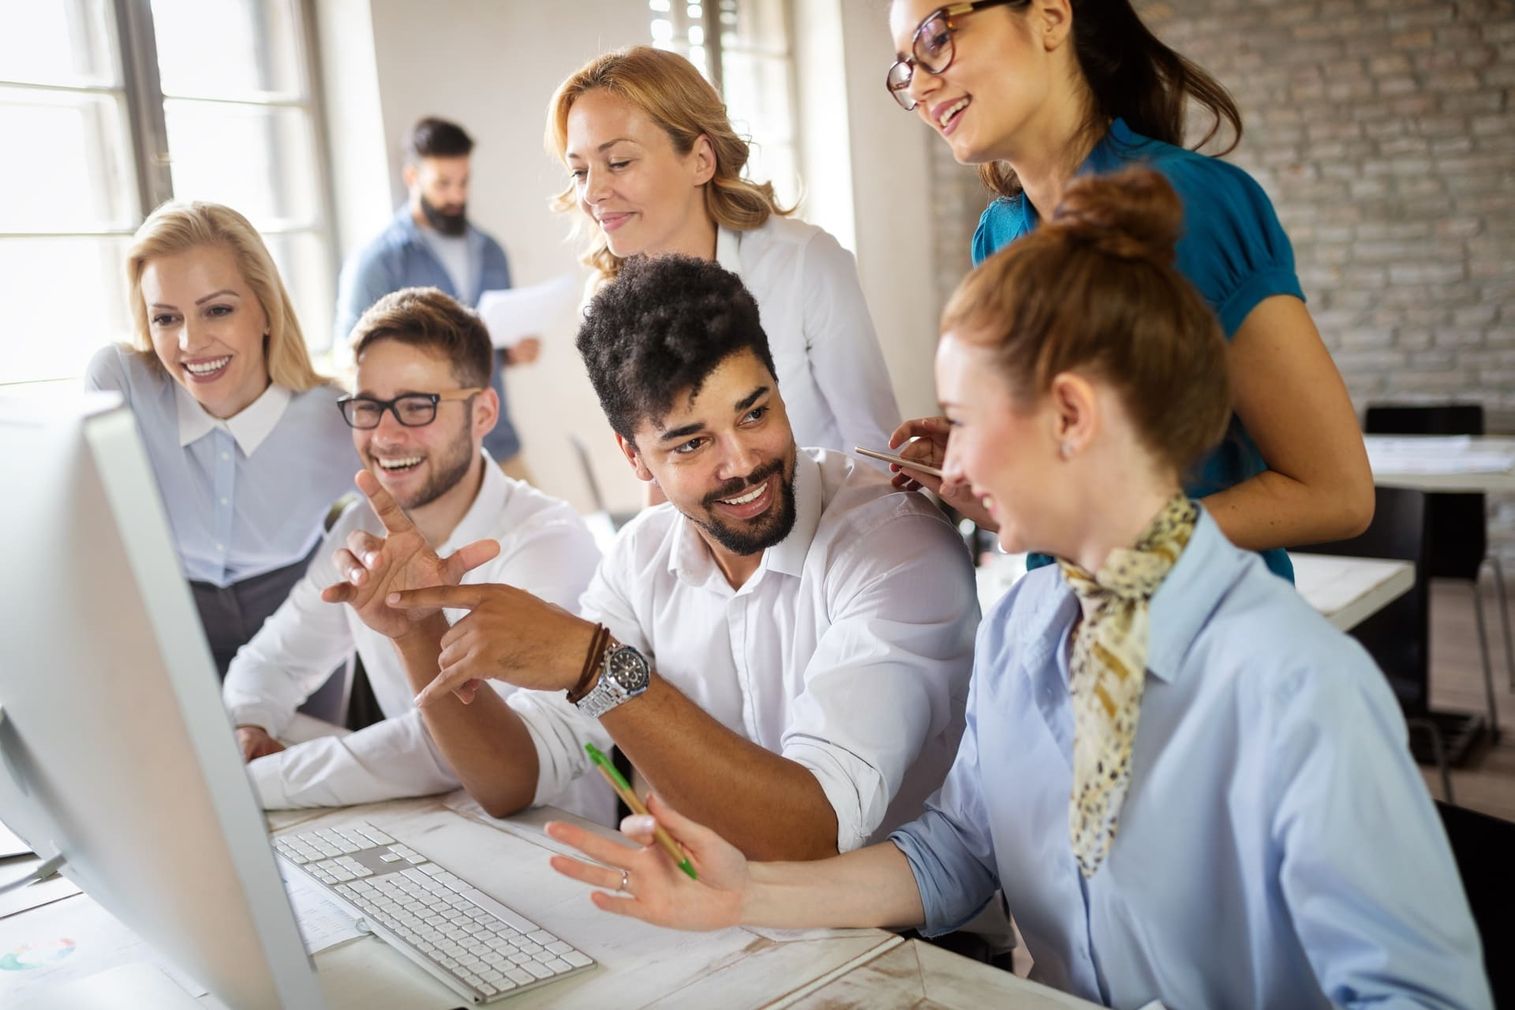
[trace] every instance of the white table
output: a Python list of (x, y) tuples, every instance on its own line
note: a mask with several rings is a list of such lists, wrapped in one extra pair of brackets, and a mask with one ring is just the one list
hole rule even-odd
[(1375, 484), (1380, 486), (1455, 493), (1486, 493), (1515, 491), (1515, 436), (1435, 436), (1367, 435), (1364, 439), (1368, 451)]
[[(1297, 553), (1290, 553), (1295, 569), (1296, 585), (1301, 594), (1338, 629), (1347, 630), (1409, 590), (1414, 584), (1414, 565), (1408, 561), (1368, 559)], [(976, 570), (980, 606), (985, 613), (1025, 572), (1025, 554), (996, 554)]]
[[(500, 1005), (507, 1010), (549, 1007), (769, 1007), (813, 983), (829, 980), (902, 941), (896, 934), (874, 929), (779, 931), (740, 928), (701, 934), (670, 931), (602, 912), (590, 904), (587, 887), (554, 873), (547, 864), (549, 853), (562, 848), (539, 830), (550, 814), (540, 809), (507, 821), (481, 820), (466, 813), (478, 809), (464, 794), (270, 818), (281, 831), (367, 820), (577, 945), (599, 963), (593, 970), (509, 999)], [(83, 894), (0, 920), (0, 957), (22, 944), (72, 939), (76, 951), (53, 965), (24, 971), (0, 971), (0, 1006), (66, 1006), (49, 992), (99, 972), (159, 961), (154, 952)], [(461, 1000), (383, 942), (366, 936), (316, 955), (319, 983), (331, 1010), (452, 1010)], [(213, 996), (197, 993), (200, 1007), (223, 1007)]]

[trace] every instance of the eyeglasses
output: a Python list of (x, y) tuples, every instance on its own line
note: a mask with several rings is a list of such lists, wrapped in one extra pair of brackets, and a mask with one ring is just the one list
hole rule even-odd
[(908, 92), (916, 66), (933, 75), (943, 74), (953, 62), (955, 55), (953, 36), (959, 29), (954, 19), (981, 10), (1010, 3), (1023, 5), (1027, 0), (973, 0), (969, 2), (949, 4), (935, 10), (920, 23), (912, 36), (912, 57), (898, 60), (891, 66), (886, 77), (886, 86), (890, 94), (903, 109), (910, 112), (918, 105)]
[(349, 396), (338, 399), (337, 405), (346, 423), (352, 428), (368, 430), (378, 427), (386, 410), (391, 412), (400, 425), (408, 427), (421, 427), (429, 424), (435, 419), (438, 404), (445, 401), (467, 401), (483, 391), (482, 386), (439, 393), (408, 393), (387, 401), (361, 396)]

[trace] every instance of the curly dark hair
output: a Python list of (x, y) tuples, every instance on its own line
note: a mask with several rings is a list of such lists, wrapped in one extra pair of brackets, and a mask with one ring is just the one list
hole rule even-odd
[(713, 262), (678, 254), (654, 257), (638, 256), (626, 260), (616, 280), (601, 289), (589, 306), (575, 341), (608, 421), (616, 432), (632, 443), (634, 429), (642, 420), (666, 417), (677, 396), (696, 396), (706, 378), (727, 358), (748, 349), (773, 373), (777, 374), (755, 302), (738, 277)]

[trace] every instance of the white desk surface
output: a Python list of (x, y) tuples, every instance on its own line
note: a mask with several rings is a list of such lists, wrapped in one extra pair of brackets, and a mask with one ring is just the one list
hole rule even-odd
[[(503, 1001), (502, 1010), (554, 1007), (691, 1007), (767, 1007), (903, 941), (882, 929), (774, 931), (741, 928), (702, 934), (673, 932), (602, 912), (590, 904), (587, 888), (550, 870), (548, 853), (560, 847), (539, 830), (550, 814), (540, 810), (510, 821), (486, 823), (447, 808), (446, 801), (463, 810), (476, 809), (465, 795), (324, 811), (276, 815), (270, 819), (280, 831), (363, 819), (373, 823), (579, 947), (599, 963), (592, 971)], [(126, 963), (160, 963), (155, 954), (84, 894), (0, 920), (0, 967), (4, 951), (70, 938), (75, 952), (52, 965), (27, 971), (0, 971), (0, 1006), (46, 998), (47, 990)], [(318, 977), (330, 1010), (452, 1010), (461, 1000), (383, 942), (367, 936), (316, 955)], [(222, 1007), (212, 996), (200, 995), (201, 1006)]]
[(914, 939), (885, 949), (839, 977), (817, 983), (777, 1006), (792, 1010), (978, 1010), (987, 1006), (1009, 1010), (1086, 1010), (1094, 1004)]
[(1364, 437), (1376, 485), (1417, 490), (1468, 493), (1486, 493), (1515, 491), (1515, 436), (1402, 436), (1370, 435)]
[[(1291, 552), (1297, 588), (1309, 603), (1339, 629), (1348, 630), (1410, 589), (1414, 581), (1414, 564), (1404, 561), (1356, 558)], [(1025, 556), (1017, 554), (997, 554), (976, 570), (981, 608), (986, 612), (1025, 571)]]

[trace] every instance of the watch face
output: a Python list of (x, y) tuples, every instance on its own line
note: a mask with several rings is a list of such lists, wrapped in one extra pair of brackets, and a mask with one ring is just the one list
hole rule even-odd
[(612, 653), (609, 658), (606, 673), (629, 693), (640, 691), (648, 684), (648, 669), (646, 659), (636, 650), (628, 646), (623, 646)]

